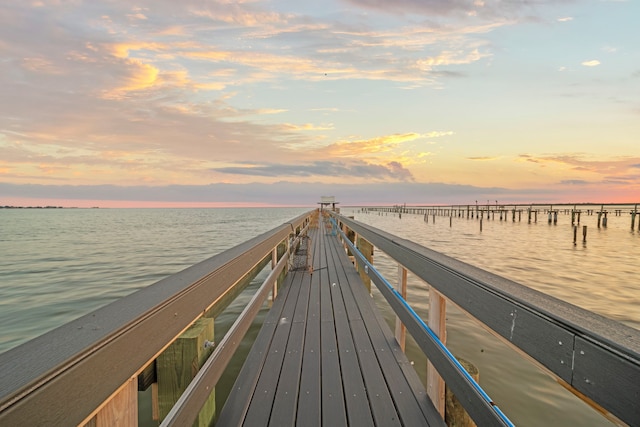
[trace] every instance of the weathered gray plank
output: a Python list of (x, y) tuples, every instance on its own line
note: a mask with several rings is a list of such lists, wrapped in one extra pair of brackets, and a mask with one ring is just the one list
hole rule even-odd
[(306, 415), (296, 420), (297, 425), (313, 427), (321, 425), (321, 408), (320, 404), (321, 398), (320, 382), (321, 368), (320, 355), (321, 351), (320, 340), (320, 271), (324, 261), (321, 250), (320, 234), (315, 230), (310, 230), (310, 235), (313, 242), (313, 256), (312, 254), (314, 272), (310, 279), (310, 293), (307, 314), (307, 321), (305, 335), (298, 407), (298, 413)]
[(300, 280), (300, 291), (296, 304), (282, 369), (278, 383), (269, 425), (274, 426), (293, 425), (295, 422), (303, 353), (304, 342), (310, 287), (310, 275), (306, 271), (297, 273)]
[[(343, 379), (345, 402), (348, 420), (350, 425), (374, 425), (372, 413), (365, 385), (352, 335), (346, 308), (341, 289), (346, 283), (341, 281), (340, 286), (331, 287), (334, 317), (336, 324), (336, 333)], [(357, 308), (354, 304), (351, 310), (357, 313)], [(333, 274), (335, 274), (335, 264), (331, 262), (334, 267)], [(327, 259), (332, 260), (328, 253)]]
[(420, 380), (397, 343), (393, 334), (384, 320), (375, 308), (373, 301), (346, 257), (340, 249), (334, 250), (334, 262), (342, 266), (344, 271), (339, 272), (339, 280), (350, 283), (350, 287), (341, 287), (345, 300), (356, 306), (361, 315), (382, 369), (388, 387), (395, 403), (398, 412), (404, 425), (427, 425), (427, 420), (433, 420), (433, 425), (445, 425), (428, 397)]
[(367, 392), (376, 425), (383, 426), (392, 426), (396, 425), (400, 426), (401, 422), (392, 399), (380, 366), (364, 325), (363, 320), (350, 321), (351, 329)]
[(254, 392), (277, 325), (281, 316), (284, 305), (291, 287), (293, 274), (282, 285), (279, 295), (265, 319), (259, 332), (222, 410), (217, 421), (218, 425), (232, 426), (241, 425), (250, 403), (250, 399)]
[(332, 285), (329, 278), (330, 270), (335, 267), (327, 261), (326, 242), (329, 238), (323, 235), (322, 255), (327, 267), (321, 271), (320, 287), (322, 312), (321, 330), (322, 386), (322, 417), (323, 425), (344, 425), (348, 422), (345, 405), (342, 372), (340, 364), (336, 331), (337, 326), (334, 315), (335, 306), (331, 296)]
[(291, 329), (292, 321), (300, 291), (299, 280), (300, 274), (292, 273), (294, 277), (292, 283), (291, 289), (286, 297), (280, 319), (278, 320), (271, 344), (268, 352), (249, 407), (245, 419), (244, 424), (252, 426), (264, 426), (268, 425), (270, 415), (273, 407), (273, 403), (275, 398), (276, 386), (280, 377), (286, 351), (285, 352)]

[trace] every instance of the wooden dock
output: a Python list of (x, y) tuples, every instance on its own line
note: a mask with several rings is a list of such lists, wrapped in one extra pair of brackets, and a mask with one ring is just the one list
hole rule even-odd
[(444, 421), (431, 402), (419, 378), (375, 306), (353, 265), (335, 235), (331, 235), (323, 228), (309, 230), (310, 265), (291, 271), (266, 319), (247, 360), (219, 417), (217, 425), (284, 426), (302, 425), (309, 426), (411, 426), (444, 425)]
[[(640, 335), (639, 331), (347, 217), (315, 210), (292, 220), (6, 352), (0, 355), (0, 426), (28, 425), (137, 426), (139, 392), (151, 388), (152, 405), (168, 400), (160, 392), (167, 388), (175, 392), (174, 398), (152, 416), (165, 426), (208, 425), (217, 410), (217, 426), (409, 426), (444, 425), (444, 383), (478, 426), (510, 426), (514, 425), (451, 353), (443, 336), (446, 301), (451, 301), (512, 348), (530, 358), (572, 392), (617, 424), (640, 425)], [(212, 409), (208, 404), (220, 379), (270, 294), (272, 305), (224, 407)], [(213, 319), (271, 262), (270, 272), (223, 337), (218, 337), (211, 353)], [(421, 319), (406, 298), (406, 272), (410, 272), (429, 286), (429, 320)], [(405, 331), (428, 359), (427, 390), (401, 349)], [(393, 285), (377, 271), (370, 257), (374, 247), (398, 263), (399, 281)], [(374, 284), (396, 317), (395, 336), (379, 312), (363, 280)], [(193, 348), (194, 357), (173, 347), (184, 340)], [(160, 370), (167, 367), (169, 381)]]

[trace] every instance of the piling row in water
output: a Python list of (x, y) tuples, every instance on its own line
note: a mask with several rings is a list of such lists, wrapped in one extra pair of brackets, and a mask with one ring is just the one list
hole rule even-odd
[[(640, 218), (637, 204), (628, 203), (624, 204), (600, 204), (600, 210), (592, 206), (599, 204), (579, 205), (575, 204), (571, 205), (545, 205), (539, 204), (517, 205), (501, 205), (495, 204), (477, 205), (415, 206), (398, 205), (385, 207), (366, 207), (361, 210), (366, 213), (373, 212), (397, 215), (401, 218), (403, 213), (408, 214), (422, 215), (427, 223), (431, 217), (431, 222), (435, 223), (436, 216), (445, 216), (450, 218), (450, 227), (454, 217), (461, 218), (484, 220), (482, 219), (503, 221), (522, 222), (523, 212), (527, 212), (527, 220), (528, 224), (537, 223), (539, 213), (546, 214), (549, 224), (558, 224), (558, 214), (571, 215), (571, 226), (580, 225), (582, 215), (592, 216), (597, 214), (597, 228), (608, 227), (608, 214), (612, 213), (615, 217), (622, 217), (627, 210), (620, 206), (629, 206), (628, 212), (631, 218), (631, 231), (635, 230), (637, 217), (637, 228), (640, 232)], [(605, 209), (609, 206), (610, 210)]]

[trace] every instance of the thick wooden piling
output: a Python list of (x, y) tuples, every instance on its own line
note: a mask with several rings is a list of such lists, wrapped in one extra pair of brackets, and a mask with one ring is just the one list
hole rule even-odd
[[(205, 341), (213, 341), (214, 331), (214, 319), (204, 317), (199, 319), (169, 346), (156, 360), (158, 384), (158, 404), (160, 420), (164, 419), (178, 399), (195, 376), (213, 350), (209, 347), (205, 347)], [(215, 393), (213, 392), (199, 414), (195, 426), (208, 427), (215, 414)]]
[[(448, 427), (475, 427), (476, 425), (473, 421), (460, 402), (452, 392), (446, 387), (446, 397), (445, 420)], [(479, 372), (476, 366), (466, 360), (460, 358), (456, 358), (460, 363), (476, 382), (479, 382)]]
[[(363, 238), (357, 235), (356, 240), (356, 246), (358, 250), (362, 253), (369, 263), (373, 263), (373, 257), (374, 249), (372, 244)], [(371, 280), (369, 276), (365, 270), (365, 267), (357, 263), (357, 270), (362, 280), (369, 292), (371, 292)]]

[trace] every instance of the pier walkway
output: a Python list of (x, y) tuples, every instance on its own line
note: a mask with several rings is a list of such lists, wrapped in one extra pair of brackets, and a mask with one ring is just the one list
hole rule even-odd
[(218, 420), (217, 425), (283, 426), (288, 425), (325, 426), (394, 426), (445, 425), (428, 397), (420, 380), (379, 312), (337, 237), (323, 228), (309, 230), (309, 265), (290, 271), (270, 311)]
[[(150, 399), (151, 419), (160, 421), (162, 427), (195, 425), (238, 426), (444, 426), (445, 384), (477, 426), (514, 426), (498, 405), (484, 391), (446, 346), (446, 305), (450, 302), (491, 331), (492, 335), (533, 362), (615, 424), (640, 427), (640, 331), (601, 316), (335, 212), (314, 210), (46, 333), (0, 355), (0, 426), (138, 426), (140, 399)], [(224, 406), (215, 408), (215, 388), (270, 294), (272, 304)], [(214, 340), (213, 322), (271, 264), (268, 274), (224, 335)], [(428, 312), (425, 321), (411, 306), (407, 292), (407, 273), (428, 284)], [(402, 350), (407, 336), (427, 358), (427, 391)], [(373, 248), (398, 263), (398, 278), (393, 285), (373, 266)], [(390, 329), (366, 287), (373, 284), (395, 315), (395, 335)]]

